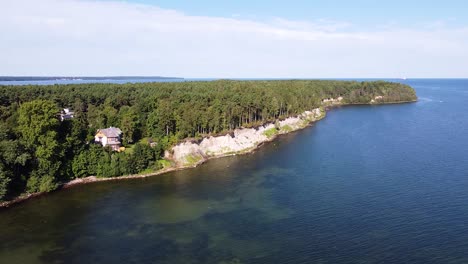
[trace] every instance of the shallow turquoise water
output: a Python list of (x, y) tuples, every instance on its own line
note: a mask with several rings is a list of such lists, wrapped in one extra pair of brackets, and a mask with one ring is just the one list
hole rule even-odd
[(0, 263), (373, 263), (468, 263), (468, 111), (468, 80), (407, 80), (417, 91), (420, 100), (416, 103), (396, 105), (344, 107), (330, 111), (327, 117), (310, 128), (284, 136), (249, 155), (212, 160), (197, 168), (146, 179), (86, 185), (48, 195), (0, 212)]

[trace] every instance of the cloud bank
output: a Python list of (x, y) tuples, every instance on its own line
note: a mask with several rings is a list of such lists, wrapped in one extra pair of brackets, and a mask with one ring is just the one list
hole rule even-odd
[(440, 23), (423, 27), (379, 26), (362, 30), (345, 21), (293, 21), (281, 18), (274, 18), (268, 21), (255, 21), (236, 16), (228, 18), (218, 17), (191, 16), (178, 11), (162, 9), (154, 6), (121, 2), (110, 2), (67, 0), (9, 0), (0, 2), (0, 34), (3, 38), (0, 42), (0, 75), (71, 75), (76, 76), (131, 75), (232, 78), (327, 78), (354, 77), (468, 77), (468, 27), (449, 28)]

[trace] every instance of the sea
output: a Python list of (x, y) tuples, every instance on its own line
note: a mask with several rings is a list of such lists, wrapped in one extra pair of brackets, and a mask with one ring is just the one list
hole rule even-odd
[(249, 154), (211, 160), (196, 168), (173, 172), (149, 178), (88, 184), (52, 193), (0, 211), (0, 263), (221, 263), (226, 264), (255, 263), (441, 263), (448, 264), (468, 262), (468, 79), (407, 79), (394, 81), (408, 84), (415, 88), (419, 99), (414, 103), (341, 107), (330, 110), (324, 119), (305, 129), (282, 136)]

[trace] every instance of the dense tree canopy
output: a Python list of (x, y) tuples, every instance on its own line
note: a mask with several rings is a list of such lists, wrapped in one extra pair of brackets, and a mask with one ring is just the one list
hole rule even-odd
[[(222, 80), (207, 82), (142, 83), (134, 84), (90, 84), (31, 86), (0, 86), (0, 199), (23, 192), (50, 191), (57, 187), (58, 183), (74, 178), (92, 175), (110, 177), (141, 172), (150, 169), (158, 168), (158, 162), (164, 150), (181, 139), (225, 132), (240, 127), (250, 127), (294, 115), (321, 105), (322, 99), (342, 96), (344, 103), (353, 104), (366, 103), (378, 96), (383, 96), (380, 102), (410, 101), (416, 99), (414, 90), (403, 84), (383, 82), (327, 81), (294, 80), (276, 81), (235, 81)], [(119, 127), (123, 132), (123, 144), (130, 148), (123, 153), (116, 153), (92, 143), (96, 129), (110, 126)], [(75, 118), (59, 122), (58, 113), (65, 107), (75, 110)], [(157, 143), (151, 147), (149, 141)]]

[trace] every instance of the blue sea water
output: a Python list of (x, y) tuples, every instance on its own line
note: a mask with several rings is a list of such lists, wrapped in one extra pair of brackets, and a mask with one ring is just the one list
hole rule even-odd
[(326, 118), (306, 129), (280, 137), (251, 154), (212, 160), (194, 169), (175, 172), (147, 179), (90, 184), (58, 192), (32, 200), (0, 212), (0, 263), (374, 263), (468, 263), (468, 92), (468, 79), (419, 79), (401, 81), (415, 87), (419, 100), (415, 103), (375, 106), (346, 106), (329, 111)]

